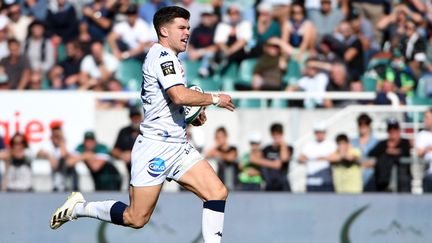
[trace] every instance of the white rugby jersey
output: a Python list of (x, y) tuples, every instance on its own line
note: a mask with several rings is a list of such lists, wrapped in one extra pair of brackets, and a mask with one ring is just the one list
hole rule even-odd
[(171, 100), (166, 91), (170, 88), (177, 85), (182, 85), (186, 86), (186, 81), (184, 71), (178, 58), (172, 50), (164, 47), (156, 42), (150, 49), (146, 56), (142, 69), (143, 73), (143, 79), (141, 93), (141, 97), (144, 113), (144, 119), (140, 126), (141, 131), (144, 137), (170, 142), (186, 142), (186, 124), (185, 120), (184, 109), (182, 105), (175, 105)]

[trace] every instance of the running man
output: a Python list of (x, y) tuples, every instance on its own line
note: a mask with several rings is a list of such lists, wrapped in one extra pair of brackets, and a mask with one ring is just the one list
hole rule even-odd
[[(143, 80), (141, 94), (144, 113), (144, 120), (140, 126), (140, 134), (137, 138), (131, 153), (131, 177), (129, 193), (130, 197), (130, 205), (111, 200), (87, 203), (80, 192), (73, 192), (62, 206), (55, 211), (50, 222), (50, 227), (55, 230), (68, 221), (82, 217), (90, 217), (120, 225), (136, 228), (141, 228), (149, 221), (157, 202), (164, 180), (174, 180), (203, 200), (202, 230), (205, 243), (220, 242), (222, 237), (225, 203), (228, 193), (226, 188), (217, 176), (211, 166), (187, 140), (185, 130), (186, 126), (183, 106), (203, 106), (214, 105), (233, 111), (235, 108), (229, 95), (223, 94), (211, 94), (201, 93), (187, 88), (183, 70), (177, 55), (185, 51), (190, 33), (189, 21), (190, 13), (181, 7), (172, 6), (159, 9), (152, 20), (158, 36), (158, 42), (153, 45), (149, 51), (143, 65)], [(193, 125), (203, 125), (207, 117), (203, 111), (193, 123)]]

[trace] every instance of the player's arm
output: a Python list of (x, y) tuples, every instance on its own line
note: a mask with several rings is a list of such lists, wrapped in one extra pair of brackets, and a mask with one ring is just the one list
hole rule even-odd
[(225, 108), (231, 111), (233, 111), (235, 108), (234, 104), (233, 104), (230, 96), (225, 94), (213, 94), (203, 93), (193, 90), (189, 89), (182, 85), (176, 85), (171, 87), (167, 90), (167, 94), (168, 94), (172, 102), (177, 105), (196, 106), (202, 106), (215, 105), (219, 107)]

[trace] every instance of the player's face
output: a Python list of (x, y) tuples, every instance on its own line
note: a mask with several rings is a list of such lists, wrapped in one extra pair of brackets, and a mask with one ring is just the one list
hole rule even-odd
[(187, 19), (181, 18), (175, 18), (174, 21), (166, 26), (168, 34), (168, 41), (170, 46), (174, 51), (178, 53), (183, 52), (186, 50), (187, 42), (190, 35), (190, 27)]

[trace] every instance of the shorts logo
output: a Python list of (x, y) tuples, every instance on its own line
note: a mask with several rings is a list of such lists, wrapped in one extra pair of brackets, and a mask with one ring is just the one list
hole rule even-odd
[(173, 61), (169, 61), (165, 62), (160, 64), (164, 77), (165, 76), (172, 74), (176, 74)]
[(153, 158), (153, 159), (149, 161), (147, 172), (153, 177), (156, 177), (162, 174), (165, 170), (166, 169), (164, 160), (159, 158)]

